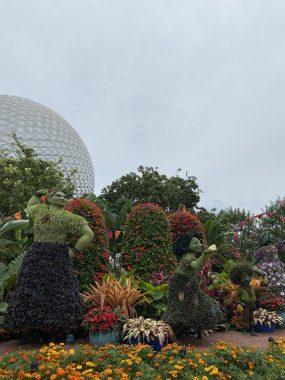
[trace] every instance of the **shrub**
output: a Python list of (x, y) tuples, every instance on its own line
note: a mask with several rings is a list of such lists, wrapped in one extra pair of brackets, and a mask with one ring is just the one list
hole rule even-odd
[(122, 276), (118, 279), (114, 278), (110, 276), (103, 277), (102, 285), (97, 282), (96, 281), (95, 285), (89, 285), (86, 292), (83, 293), (84, 301), (88, 304), (90, 304), (94, 306), (98, 306), (104, 304), (110, 307), (114, 310), (117, 309), (121, 311), (127, 318), (133, 318), (136, 314), (135, 308), (138, 305), (147, 301), (142, 291), (138, 290), (138, 284), (129, 278)]
[(78, 198), (70, 201), (66, 206), (66, 210), (70, 211), (85, 218), (94, 233), (94, 240), (88, 248), (74, 257), (74, 265), (79, 281), (81, 290), (85, 290), (90, 283), (94, 283), (95, 280), (101, 280), (104, 273), (108, 273), (110, 270), (109, 256), (107, 231), (102, 210), (94, 203), (84, 198)]
[(84, 317), (83, 323), (82, 324), (86, 329), (93, 333), (98, 332), (113, 330), (116, 326), (117, 321), (119, 316), (109, 307), (107, 306), (104, 306), (100, 307), (96, 307), (89, 310), (88, 311)]
[(144, 203), (134, 207), (128, 217), (123, 238), (122, 246), (121, 263), (124, 268), (129, 271), (133, 270), (135, 274), (143, 279), (147, 279), (155, 272), (163, 271), (167, 273), (171, 271), (175, 262), (175, 258), (172, 252), (172, 245), (170, 228), (165, 213), (158, 205), (150, 203)]
[(177, 239), (189, 231), (194, 231), (201, 234), (204, 241), (206, 241), (205, 233), (201, 222), (197, 216), (183, 208), (180, 210), (173, 213), (168, 216), (169, 224), (170, 224), (173, 242), (176, 242)]
[[(150, 346), (144, 345), (133, 346), (129, 347), (125, 345), (106, 345), (102, 347), (94, 347), (87, 345), (77, 345), (73, 348), (62, 345), (56, 345), (52, 343), (48, 346), (44, 346), (40, 350), (11, 352), (1, 357), (0, 368), (0, 378), (7, 379), (102, 379), (111, 378), (115, 380), (123, 379), (152, 380), (175, 379), (179, 380), (192, 379), (206, 380), (223, 379), (243, 380), (252, 379), (259, 380), (263, 379), (278, 380), (284, 379), (285, 373), (285, 358), (284, 353), (285, 341), (281, 339), (270, 345), (268, 349), (244, 348), (220, 342), (208, 350), (200, 351), (191, 347), (180, 346), (173, 344), (165, 347), (160, 354), (154, 355)], [(31, 364), (36, 363), (36, 369), (31, 369)]]

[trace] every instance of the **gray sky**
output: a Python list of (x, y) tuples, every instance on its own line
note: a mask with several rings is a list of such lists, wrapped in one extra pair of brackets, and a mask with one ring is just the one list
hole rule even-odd
[(285, 85), (285, 0), (45, 0), (0, 0), (0, 93), (21, 96), (37, 101), (53, 109), (67, 119), (81, 135), (89, 150), (95, 167), (96, 193), (116, 178), (136, 168), (140, 164), (157, 166), (168, 175), (174, 175), (179, 167), (197, 177), (200, 186), (204, 192), (202, 205), (243, 207), (257, 211), (276, 197), (284, 195), (285, 185), (284, 163), (285, 119), (284, 95)]

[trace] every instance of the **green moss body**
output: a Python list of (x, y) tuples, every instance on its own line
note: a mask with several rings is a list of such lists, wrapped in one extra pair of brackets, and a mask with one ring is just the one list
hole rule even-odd
[(205, 330), (213, 329), (216, 325), (222, 321), (222, 313), (219, 305), (217, 301), (208, 296), (201, 290), (198, 278), (195, 270), (190, 263), (197, 259), (192, 254), (185, 254), (181, 259), (178, 267), (175, 273), (171, 278), (169, 284), (168, 303), (167, 309), (162, 318), (167, 323), (172, 327), (177, 336), (194, 332), (199, 334)]
[(82, 227), (87, 223), (83, 217), (75, 215), (70, 212), (65, 210), (55, 211), (50, 210), (45, 203), (37, 206), (33, 212), (32, 216), (34, 220), (34, 240), (37, 242), (46, 242), (61, 243), (65, 243), (72, 237), (77, 235)]

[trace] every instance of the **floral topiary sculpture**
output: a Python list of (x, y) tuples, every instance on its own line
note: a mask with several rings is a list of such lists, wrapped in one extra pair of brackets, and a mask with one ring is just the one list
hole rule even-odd
[(189, 232), (199, 234), (204, 241), (206, 241), (206, 236), (202, 224), (200, 220), (197, 216), (190, 212), (186, 210), (183, 205), (179, 210), (169, 215), (168, 218), (170, 224), (173, 242), (175, 243), (178, 238)]
[(172, 242), (170, 228), (165, 213), (158, 205), (151, 203), (137, 204), (132, 210), (128, 217), (123, 238), (121, 259), (121, 263), (125, 270), (133, 271), (143, 279), (147, 280), (153, 273), (161, 271), (168, 274), (172, 269), (175, 262), (175, 258), (172, 252)]
[(103, 275), (110, 271), (109, 255), (107, 230), (104, 219), (103, 211), (93, 202), (84, 198), (79, 198), (71, 201), (66, 205), (65, 209), (73, 213), (84, 217), (88, 222), (94, 234), (94, 238), (89, 248), (84, 251), (77, 254), (74, 258), (74, 265), (78, 278), (81, 290), (86, 290), (89, 284), (94, 283), (95, 280), (100, 281)]

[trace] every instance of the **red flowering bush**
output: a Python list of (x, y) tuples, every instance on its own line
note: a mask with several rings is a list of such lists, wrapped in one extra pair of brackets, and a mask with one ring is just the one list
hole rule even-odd
[(84, 198), (79, 198), (70, 201), (66, 206), (66, 210), (70, 211), (85, 218), (94, 233), (94, 240), (88, 248), (74, 257), (74, 265), (82, 291), (86, 289), (89, 284), (102, 279), (102, 276), (110, 271), (109, 255), (107, 230), (102, 210), (93, 202)]
[(285, 310), (285, 302), (284, 298), (275, 296), (266, 296), (268, 297), (264, 297), (260, 300), (259, 301), (259, 307), (267, 310), (270, 311)]
[(170, 225), (172, 236), (173, 241), (174, 243), (177, 239), (177, 238), (183, 235), (189, 231), (193, 231), (197, 232), (201, 234), (204, 241), (206, 241), (206, 238), (204, 230), (201, 222), (197, 216), (190, 212), (184, 209), (173, 213), (168, 216), (168, 220)]
[(95, 332), (99, 332), (111, 330), (115, 328), (119, 318), (119, 315), (114, 312), (113, 312), (111, 308), (107, 306), (102, 306), (104, 307), (96, 307), (89, 310), (88, 311), (84, 317), (84, 319), (82, 325), (91, 332), (93, 333)]
[(122, 243), (121, 263), (125, 270), (132, 271), (144, 280), (148, 280), (153, 273), (158, 272), (168, 273), (174, 269), (175, 258), (172, 251), (172, 242), (170, 229), (165, 212), (157, 205), (151, 203), (137, 204), (128, 216)]

